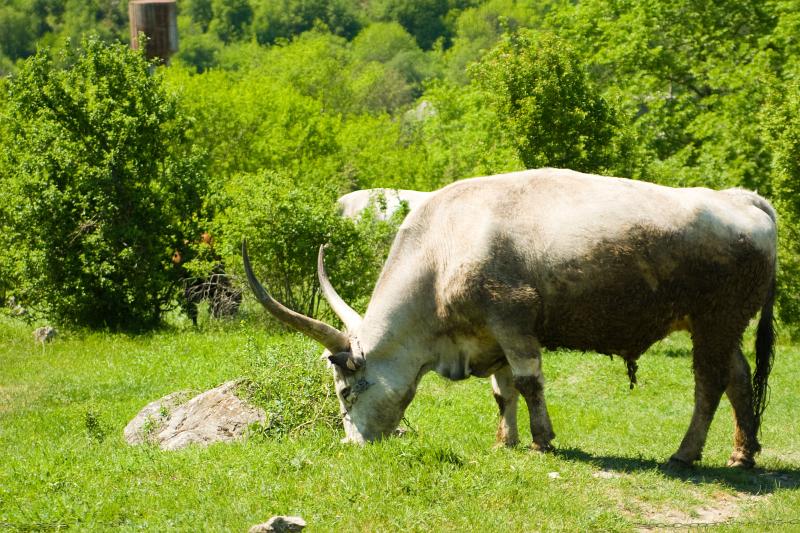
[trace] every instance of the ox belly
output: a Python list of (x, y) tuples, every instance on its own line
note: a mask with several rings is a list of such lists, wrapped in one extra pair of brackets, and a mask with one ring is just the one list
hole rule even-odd
[(433, 361), (429, 368), (441, 376), (451, 380), (462, 380), (471, 376), (482, 377), (487, 377), (507, 364), (505, 356), (497, 343), (487, 332), (479, 330), (477, 332), (454, 334), (452, 333), (439, 335), (433, 342)]

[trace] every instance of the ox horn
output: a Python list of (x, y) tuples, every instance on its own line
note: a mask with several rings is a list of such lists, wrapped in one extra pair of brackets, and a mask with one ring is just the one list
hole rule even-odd
[(250, 286), (260, 303), (277, 319), (317, 341), (327, 348), (331, 353), (335, 353), (349, 350), (350, 341), (347, 335), (335, 328), (325, 323), (293, 311), (275, 300), (256, 279), (251, 267), (247, 250), (246, 240), (242, 241), (242, 256), (244, 267)]
[(340, 297), (331, 284), (327, 275), (324, 264), (324, 252), (325, 244), (319, 247), (318, 260), (318, 276), (322, 293), (324, 297), (335, 313), (342, 321), (345, 325), (346, 329), (351, 333), (355, 333), (363, 318), (354, 310)]

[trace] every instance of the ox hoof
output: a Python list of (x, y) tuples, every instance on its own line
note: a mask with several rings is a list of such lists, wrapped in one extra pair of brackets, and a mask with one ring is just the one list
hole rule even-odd
[(517, 440), (498, 440), (494, 445), (494, 449), (509, 449), (517, 447), (519, 443)]
[(684, 460), (674, 455), (668, 460), (665, 466), (665, 470), (676, 471), (685, 471), (693, 469), (693, 462)]
[(534, 442), (530, 445), (530, 449), (534, 451), (543, 453), (552, 452), (556, 449), (550, 442), (541, 444)]
[(750, 469), (754, 468), (755, 464), (755, 460), (751, 457), (747, 457), (738, 453), (734, 453), (728, 461), (727, 464), (728, 467), (743, 469)]

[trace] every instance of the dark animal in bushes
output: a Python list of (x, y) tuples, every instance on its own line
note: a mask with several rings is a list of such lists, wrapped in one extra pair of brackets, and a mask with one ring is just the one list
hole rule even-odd
[[(689, 427), (671, 462), (689, 465), (700, 458), (708, 430), (723, 393), (727, 394), (735, 414), (734, 450), (729, 465), (752, 466), (760, 445), (757, 438), (773, 356), (773, 309), (776, 263), (776, 216), (769, 202), (754, 193), (738, 189), (672, 188), (641, 182), (555, 169), (541, 169), (459, 181), (438, 191), (404, 219), (363, 318), (339, 297), (326, 278), (321, 248), (318, 267), (323, 294), (346, 326), (346, 332), (294, 312), (274, 300), (255, 279), (243, 245), (243, 260), (251, 286), (261, 303), (277, 318), (320, 342), (328, 349), (348, 440), (361, 443), (390, 435), (400, 421), (423, 374), (432, 370), (450, 379), (490, 375), (501, 415), (498, 441), (510, 446), (517, 442), (516, 410), (519, 394), (528, 404), (534, 449), (549, 451), (554, 435), (545, 401), (540, 348), (587, 350), (619, 355), (626, 360), (632, 379), (638, 358), (656, 341), (677, 329), (688, 329), (693, 339), (694, 410)], [(759, 310), (754, 378), (740, 348), (743, 331)]]
[[(185, 274), (183, 278), (183, 298), (181, 302), (181, 306), (194, 325), (197, 326), (198, 305), (204, 301), (209, 301), (211, 316), (215, 318), (232, 317), (238, 313), (242, 298), (241, 291), (232, 284), (230, 276), (226, 272), (220, 256), (213, 249), (213, 239), (209, 233), (203, 233), (200, 238), (199, 245), (200, 253), (210, 259), (213, 264), (208, 275), (200, 277), (193, 277)], [(172, 260), (175, 265), (182, 269), (189, 247), (186, 252), (175, 250)]]

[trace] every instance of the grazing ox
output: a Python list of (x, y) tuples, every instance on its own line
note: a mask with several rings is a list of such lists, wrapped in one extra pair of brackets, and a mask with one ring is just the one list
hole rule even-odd
[(355, 219), (359, 218), (364, 211), (371, 207), (375, 209), (375, 215), (378, 220), (387, 220), (405, 204), (409, 212), (418, 207), (432, 193), (411, 190), (380, 188), (375, 188), (356, 191), (343, 195), (336, 201), (341, 215), (348, 218)]
[[(670, 462), (688, 465), (700, 458), (710, 423), (724, 392), (729, 397), (735, 416), (734, 450), (729, 465), (750, 467), (760, 447), (757, 437), (773, 355), (772, 308), (775, 294), (776, 244), (775, 212), (766, 200), (746, 190), (677, 189), (625, 179), (596, 176), (566, 170), (542, 169), (464, 180), (437, 191), (402, 223), (363, 319), (340, 298), (328, 282), (320, 249), (318, 269), (323, 294), (346, 326), (345, 332), (287, 309), (270, 297), (254, 277), (243, 245), (244, 264), (252, 288), (263, 305), (280, 320), (319, 341), (329, 350), (348, 440), (360, 443), (386, 437), (396, 428), (423, 375), (431, 370), (451, 379), (490, 375), (501, 414), (497, 440), (509, 446), (517, 442), (516, 405), (520, 394), (528, 404), (534, 449), (549, 450), (554, 435), (545, 402), (540, 348), (590, 350), (624, 357), (633, 383), (637, 359), (655, 342), (678, 328), (690, 331), (693, 340), (694, 410), (687, 433)], [(755, 373), (751, 384), (749, 366), (739, 347), (748, 322), (759, 311)]]

